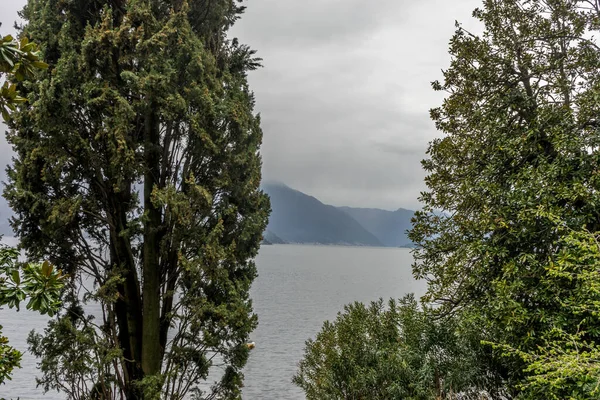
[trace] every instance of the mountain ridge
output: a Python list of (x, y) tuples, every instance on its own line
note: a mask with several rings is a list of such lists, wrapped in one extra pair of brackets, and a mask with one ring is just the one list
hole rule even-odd
[(269, 184), (263, 185), (263, 189), (270, 196), (272, 210), (267, 230), (273, 233), (288, 243), (300, 243), (381, 246), (380, 241), (371, 233), (366, 230), (355, 220), (347, 214), (333, 206), (324, 204), (316, 198), (281, 184)]
[(313, 244), (367, 246), (382, 247), (413, 247), (406, 235), (406, 229), (410, 227), (410, 221), (415, 211), (400, 208), (395, 211), (391, 211), (374, 208), (337, 207), (323, 203), (315, 197), (292, 188), (282, 183), (267, 182), (260, 187), (270, 196), (272, 210), (267, 229), (264, 234), (265, 244), (276, 244), (269, 238), (274, 236), (284, 242), (292, 244)]
[(414, 211), (402, 208), (392, 211), (385, 210), (374, 208), (360, 208), (343, 206), (338, 208), (347, 213), (380, 240), (385, 247), (411, 247), (412, 243), (407, 236), (407, 231), (412, 227), (411, 220), (414, 215)]

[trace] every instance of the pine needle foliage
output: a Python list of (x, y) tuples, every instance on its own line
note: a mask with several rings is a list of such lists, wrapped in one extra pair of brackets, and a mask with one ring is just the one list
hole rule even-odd
[(257, 273), (254, 262), (270, 209), (267, 196), (259, 190), (261, 161), (259, 151), (262, 139), (259, 117), (253, 113), (254, 97), (247, 84), (247, 72), (260, 65), (252, 50), (227, 36), (227, 31), (245, 9), (236, 0), (29, 0), (22, 14), (26, 24), (21, 35), (39, 44), (48, 69), (37, 82), (25, 83), (23, 93), (29, 102), (12, 115), (8, 137), (16, 153), (4, 194), (15, 213), (12, 225), (30, 257), (50, 259), (73, 278), (64, 297), (65, 307), (42, 335), (31, 337), (32, 350), (41, 358), (42, 375), (40, 382), (46, 390), (59, 389), (72, 399), (95, 395), (110, 399), (179, 399), (191, 394), (198, 398), (240, 398), (243, 367), (249, 355), (245, 343), (257, 323), (249, 297), (250, 286)]

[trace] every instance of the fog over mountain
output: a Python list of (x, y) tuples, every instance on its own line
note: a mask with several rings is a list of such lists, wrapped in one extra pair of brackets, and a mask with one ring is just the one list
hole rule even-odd
[(381, 246), (381, 242), (346, 213), (333, 206), (324, 204), (315, 198), (280, 184), (266, 184), (262, 187), (270, 195), (272, 211), (267, 229), (288, 243), (302, 243)]
[(362, 208), (340, 207), (342, 211), (346, 212), (370, 232), (375, 235), (382, 244), (387, 247), (402, 247), (411, 246), (411, 242), (408, 238), (406, 233), (411, 227), (411, 219), (414, 215), (414, 211), (401, 208), (395, 211), (391, 211), (371, 208)]
[(349, 245), (392, 247), (403, 247), (410, 246), (410, 242), (406, 236), (406, 231), (410, 226), (410, 219), (415, 211), (401, 209), (394, 211), (390, 211), (378, 209), (364, 209), (326, 205), (314, 197), (303, 193), (280, 183), (267, 183), (262, 187), (270, 195), (272, 211), (268, 227), (264, 235), (265, 243), (276, 244), (282, 241), (289, 243)]

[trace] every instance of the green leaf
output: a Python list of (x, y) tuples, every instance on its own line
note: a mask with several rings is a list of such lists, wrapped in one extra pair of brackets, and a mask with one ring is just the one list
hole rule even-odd
[(35, 61), (31, 64), (36, 68), (41, 69), (47, 69), (49, 67), (48, 64), (45, 63), (41, 61)]
[(52, 273), (53, 269), (53, 267), (48, 261), (44, 261), (42, 265), (42, 273), (45, 277), (49, 277)]
[(21, 279), (20, 274), (18, 270), (13, 270), (11, 276), (12, 279), (14, 283), (16, 283), (18, 286), (21, 282)]

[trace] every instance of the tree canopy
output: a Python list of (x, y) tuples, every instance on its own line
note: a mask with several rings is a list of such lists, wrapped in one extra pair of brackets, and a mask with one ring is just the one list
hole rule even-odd
[(464, 399), (505, 399), (506, 395), (501, 377), (489, 367), (490, 357), (479, 345), (477, 332), (457, 318), (438, 321), (427, 307), (421, 307), (411, 294), (397, 301), (390, 299), (386, 307), (381, 299), (368, 305), (358, 303), (348, 304), (333, 322), (326, 321), (315, 339), (307, 340), (304, 357), (300, 362), (294, 383), (303, 389), (308, 400), (339, 399), (404, 399), (411, 400), (452, 399), (459, 395)]
[[(589, 257), (575, 257), (580, 253), (568, 238), (585, 233), (592, 235), (599, 230), (598, 173), (600, 141), (599, 129), (600, 49), (594, 36), (599, 27), (600, 4), (594, 1), (560, 0), (486, 0), (473, 14), (484, 26), (483, 34), (475, 35), (458, 26), (450, 42), (451, 63), (442, 82), (433, 82), (433, 89), (447, 93), (442, 106), (431, 110), (431, 116), (444, 137), (432, 141), (423, 165), (428, 174), (426, 181), (429, 190), (422, 194), (424, 209), (417, 215), (410, 237), (416, 244), (414, 274), (429, 281), (427, 299), (438, 304), (440, 316), (463, 312), (478, 321), (487, 340), (510, 348), (505, 359), (514, 391), (519, 392), (523, 381), (535, 373), (530, 357), (510, 357), (518, 353), (537, 357), (555, 331), (594, 346), (600, 339), (598, 314), (595, 309), (597, 290), (582, 296), (580, 290), (596, 277), (597, 264), (589, 263)], [(568, 270), (558, 269), (565, 256), (577, 258)], [(578, 296), (582, 309), (565, 304)], [(565, 387), (566, 392), (579, 383), (572, 379)]]
[[(262, 136), (259, 117), (253, 113), (254, 99), (245, 75), (260, 64), (252, 50), (227, 36), (227, 31), (245, 9), (233, 0), (204, 1), (130, 0), (92, 1), (29, 0), (21, 15), (27, 23), (20, 35), (38, 43), (49, 68), (38, 81), (22, 83), (23, 93), (30, 101), (12, 115), (8, 137), (16, 153), (4, 194), (15, 213), (12, 225), (29, 257), (49, 259), (67, 272), (72, 279), (64, 296), (65, 307), (43, 334), (30, 337), (33, 352), (42, 358), (40, 383), (47, 390), (61, 390), (71, 398), (81, 398), (96, 393), (108, 398), (180, 398), (193, 392), (198, 398), (239, 398), (242, 382), (242, 368), (249, 354), (245, 343), (256, 322), (248, 292), (256, 273), (254, 261), (269, 212), (268, 198), (259, 190), (261, 161), (259, 152)], [(99, 304), (101, 310), (90, 313), (90, 303)]]

